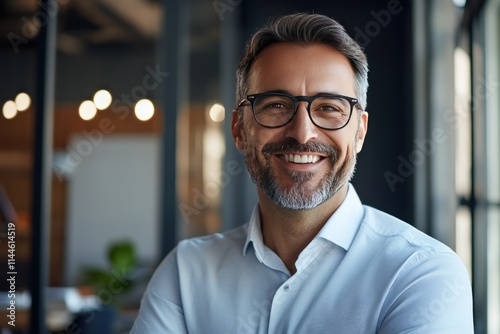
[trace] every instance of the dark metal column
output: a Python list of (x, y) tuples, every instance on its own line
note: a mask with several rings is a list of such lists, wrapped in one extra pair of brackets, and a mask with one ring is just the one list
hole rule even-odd
[(235, 94), (236, 88), (236, 69), (241, 56), (244, 50), (247, 36), (242, 38), (243, 33), (241, 24), (242, 20), (243, 3), (233, 7), (231, 11), (226, 12), (220, 17), (221, 21), (220, 70), (220, 87), (222, 101), (226, 110), (224, 125), (226, 152), (223, 166), (227, 166), (230, 163), (237, 167), (233, 170), (238, 171), (236, 175), (232, 175), (230, 181), (223, 190), (222, 211), (222, 229), (227, 230), (243, 224), (248, 221), (255, 206), (258, 201), (255, 185), (249, 176), (247, 172), (244, 155), (237, 150), (231, 132), (231, 122), (232, 110), (237, 103)]
[(51, 171), (53, 131), (55, 74), (56, 40), (57, 11), (58, 3), (54, 0), (41, 0), (38, 15), (41, 21), (37, 47), (38, 53), (35, 122), (33, 169), (32, 219), (31, 287), (32, 304), (31, 309), (31, 333), (42, 334), (47, 332), (45, 321), (45, 289), (48, 284), (48, 269), (49, 265), (48, 250), (48, 241), (50, 224), (51, 190)]
[(486, 207), (479, 204), (487, 186), (487, 182), (483, 174), (486, 170), (483, 163), (486, 158), (483, 151), (477, 148), (485, 147), (484, 128), (485, 123), (484, 114), (485, 107), (484, 102), (485, 97), (477, 94), (479, 77), (484, 78), (484, 55), (479, 51), (484, 42), (481, 35), (478, 13), (471, 8), (471, 18), (468, 25), (469, 41), (469, 52), (471, 64), (470, 72), (471, 82), (470, 128), (471, 134), (470, 150), (471, 158), (470, 178), (471, 194), (467, 204), (470, 210), (472, 239), (471, 243), (472, 251), (472, 282), (474, 321), (475, 333), (488, 333), (488, 303), (489, 297), (488, 285), (489, 281), (488, 274), (488, 226), (486, 216)]
[(185, 96), (187, 87), (185, 83), (188, 78), (186, 66), (188, 59), (187, 54), (184, 54), (186, 41), (188, 32), (185, 25), (187, 19), (186, 6), (186, 1), (178, 0), (163, 0), (164, 15), (162, 29), (158, 43), (158, 60), (161, 68), (167, 71), (169, 75), (166, 81), (164, 90), (159, 94), (163, 108), (163, 130), (161, 156), (161, 161), (160, 214), (160, 257), (164, 256), (174, 248), (177, 242), (177, 235), (178, 211), (176, 165), (177, 123), (177, 115)]

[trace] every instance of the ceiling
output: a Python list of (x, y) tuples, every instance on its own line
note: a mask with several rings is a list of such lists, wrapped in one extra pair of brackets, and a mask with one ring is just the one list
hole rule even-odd
[[(121, 44), (136, 44), (154, 41), (159, 34), (162, 15), (162, 7), (159, 0), (56, 0), (59, 9), (57, 42), (59, 51), (69, 54), (79, 54), (89, 47), (95, 46)], [(40, 24), (46, 17), (54, 12), (52, 8), (40, 8), (40, 0), (2, 0), (0, 4), (0, 45), (9, 46), (15, 40), (34, 39), (38, 32)], [(34, 45), (36, 43), (26, 43)]]

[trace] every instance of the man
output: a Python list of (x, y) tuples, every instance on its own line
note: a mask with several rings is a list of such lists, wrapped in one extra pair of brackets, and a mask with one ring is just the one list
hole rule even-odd
[(164, 260), (155, 273), (144, 296), (132, 333), (386, 333), (473, 333), (471, 291), (468, 275), (461, 261), (452, 250), (400, 220), (362, 204), (349, 181), (354, 173), (357, 153), (361, 150), (367, 132), (368, 118), (366, 103), (368, 66), (364, 53), (335, 20), (316, 14), (296, 14), (279, 18), (256, 33), (250, 41), (237, 71), (237, 108), (233, 111), (232, 132), (237, 148), (244, 153), (248, 170), (257, 186), (259, 201), (248, 224), (225, 233), (182, 241)]

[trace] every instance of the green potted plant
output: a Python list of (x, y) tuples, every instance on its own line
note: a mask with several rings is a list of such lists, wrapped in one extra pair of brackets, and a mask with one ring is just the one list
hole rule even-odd
[(83, 286), (90, 289), (92, 294), (96, 296), (100, 302), (101, 307), (90, 315), (82, 315), (76, 322), (82, 333), (96, 333), (96, 329), (100, 333), (112, 333), (114, 327), (118, 312), (121, 307), (121, 298), (133, 288), (135, 282), (132, 276), (137, 264), (136, 252), (133, 243), (127, 240), (117, 241), (110, 244), (107, 251), (108, 266), (106, 268), (96, 267), (85, 267), (82, 271), (82, 282)]
[(92, 267), (85, 267), (83, 270), (84, 284), (90, 286), (100, 300), (102, 304), (111, 304), (119, 307), (120, 297), (128, 292), (132, 289), (134, 281), (132, 275), (137, 263), (135, 247), (131, 241), (125, 240), (111, 243), (107, 250), (108, 268)]

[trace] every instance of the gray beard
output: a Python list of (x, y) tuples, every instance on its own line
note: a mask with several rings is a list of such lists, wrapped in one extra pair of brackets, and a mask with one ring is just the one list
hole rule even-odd
[[(294, 210), (309, 210), (314, 208), (323, 203), (335, 195), (345, 184), (351, 180), (354, 174), (357, 158), (355, 145), (353, 151), (347, 152), (347, 156), (337, 170), (334, 169), (335, 164), (338, 163), (339, 150), (335, 147), (314, 143), (301, 145), (294, 140), (286, 140), (285, 142), (265, 145), (262, 150), (265, 161), (262, 165), (258, 160), (257, 155), (255, 150), (246, 148), (245, 153), (245, 159), (248, 170), (253, 180), (270, 199), (282, 208)], [(331, 169), (320, 182), (319, 187), (308, 192), (305, 183), (315, 175), (311, 172), (301, 172), (295, 171), (289, 173), (289, 177), (293, 180), (294, 185), (291, 187), (285, 187), (280, 184), (277, 177), (270, 165), (270, 160), (272, 152), (317, 152), (327, 154), (331, 165)]]

